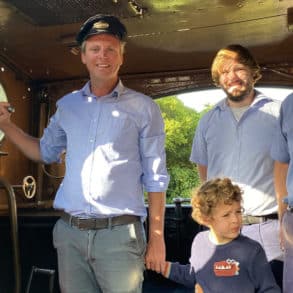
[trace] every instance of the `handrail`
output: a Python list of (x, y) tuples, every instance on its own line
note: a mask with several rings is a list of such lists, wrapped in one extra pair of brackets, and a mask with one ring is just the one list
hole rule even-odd
[(19, 248), (18, 229), (17, 214), (16, 199), (14, 191), (11, 185), (4, 178), (0, 177), (0, 188), (4, 188), (6, 192), (8, 201), (9, 214), (11, 227), (11, 234), (13, 249), (13, 261), (14, 269), (15, 283), (14, 292), (16, 293), (20, 293), (21, 289), (21, 274), (20, 257)]
[[(176, 218), (172, 219), (176, 221), (176, 239), (177, 251), (179, 251), (181, 250), (182, 238), (181, 240), (182, 230), (182, 222), (184, 218), (182, 212), (182, 204), (185, 203), (190, 203), (190, 199), (188, 198), (187, 198), (178, 197), (173, 199), (173, 203), (175, 204), (175, 217)], [(181, 261), (181, 254), (180, 257), (179, 261)]]

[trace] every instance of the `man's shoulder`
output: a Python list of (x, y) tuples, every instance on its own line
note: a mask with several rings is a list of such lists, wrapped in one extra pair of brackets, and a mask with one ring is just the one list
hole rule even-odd
[(81, 90), (75, 90), (73, 91), (68, 93), (61, 97), (57, 100), (57, 104), (60, 105), (68, 102), (72, 103), (75, 98), (80, 98), (81, 96)]
[(152, 98), (151, 97), (146, 95), (143, 93), (127, 87), (124, 87), (123, 92), (123, 97), (126, 98), (134, 98), (143, 102), (149, 103), (153, 103), (154, 102)]
[(139, 113), (144, 116), (147, 115), (156, 115), (155, 113), (159, 114), (160, 110), (159, 106), (151, 97), (146, 95), (142, 93), (126, 87), (125, 86), (122, 93), (121, 93), (119, 98), (121, 103), (121, 107), (126, 108), (130, 111), (135, 111), (138, 116)]
[[(279, 100), (266, 95), (259, 91), (256, 91), (256, 94), (254, 99), (250, 107), (254, 109), (254, 113), (257, 115), (263, 115), (260, 117), (266, 117), (265, 121), (269, 120), (274, 121), (278, 118), (280, 113), (281, 105), (282, 102)], [(269, 114), (265, 116), (263, 114)]]
[(268, 105), (267, 106), (279, 109), (281, 106), (282, 101), (278, 99), (271, 97), (268, 96), (260, 92), (257, 92), (256, 99), (264, 105)]
[(214, 118), (216, 114), (220, 112), (225, 110), (226, 106), (225, 105), (225, 100), (221, 100), (221, 101), (214, 105), (213, 105), (211, 109), (210, 109), (205, 113), (204, 113), (200, 119), (200, 123), (203, 124), (207, 123), (212, 119)]
[(283, 103), (279, 100), (275, 100), (277, 99), (268, 98), (259, 109), (259, 111), (272, 115), (270, 116), (275, 119), (279, 117), (281, 107), (281, 103)]

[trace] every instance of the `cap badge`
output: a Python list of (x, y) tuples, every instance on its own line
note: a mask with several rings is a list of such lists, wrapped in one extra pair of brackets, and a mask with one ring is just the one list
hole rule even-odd
[(105, 29), (109, 28), (109, 24), (105, 22), (101, 21), (97, 22), (93, 24), (93, 28), (98, 29)]

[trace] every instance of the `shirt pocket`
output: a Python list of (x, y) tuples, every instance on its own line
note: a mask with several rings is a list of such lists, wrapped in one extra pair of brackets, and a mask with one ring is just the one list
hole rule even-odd
[(97, 139), (101, 138), (105, 140), (105, 142), (112, 143), (116, 143), (114, 142), (120, 143), (128, 139), (135, 138), (137, 137), (137, 132), (136, 128), (135, 123), (128, 114), (117, 110), (111, 110), (106, 115), (102, 114), (98, 128)]

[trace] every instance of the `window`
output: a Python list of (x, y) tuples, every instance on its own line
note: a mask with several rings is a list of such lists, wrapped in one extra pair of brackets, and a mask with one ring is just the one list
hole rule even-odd
[[(178, 95), (178, 98), (183, 102), (185, 106), (192, 108), (199, 112), (203, 110), (208, 105), (213, 105), (225, 97), (225, 92), (220, 89), (212, 89), (208, 90), (202, 90)], [(293, 88), (288, 88), (268, 87), (254, 87), (258, 90), (268, 96), (282, 101), (288, 95), (293, 92)]]

